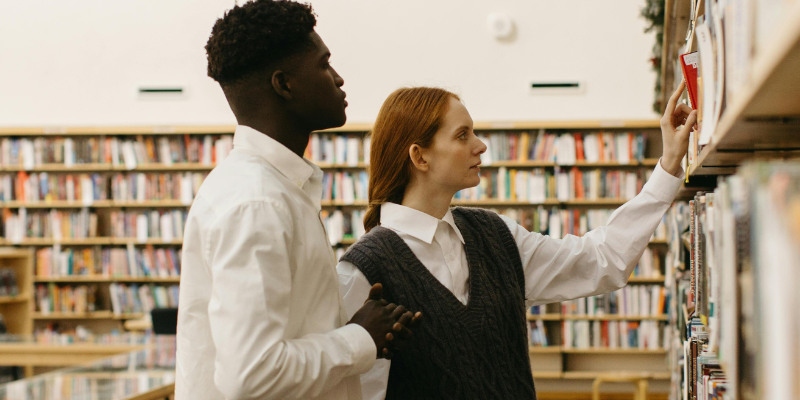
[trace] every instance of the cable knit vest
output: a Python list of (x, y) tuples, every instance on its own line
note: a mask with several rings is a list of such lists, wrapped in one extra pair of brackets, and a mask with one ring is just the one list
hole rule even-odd
[(413, 340), (392, 359), (386, 399), (477, 399), (536, 399), (529, 358), (524, 300), (525, 282), (518, 249), (508, 227), (495, 213), (481, 209), (455, 208), (451, 212), (464, 239), (469, 271), (469, 297), (467, 306), (462, 303), (431, 274), (396, 233), (380, 226), (374, 228), (347, 251), (342, 260), (355, 264), (371, 284), (382, 283), (384, 299), (415, 311), (422, 311), (424, 315), (422, 325), (415, 330)]

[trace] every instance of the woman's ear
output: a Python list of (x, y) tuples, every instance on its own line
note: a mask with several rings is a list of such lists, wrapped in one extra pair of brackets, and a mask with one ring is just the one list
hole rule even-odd
[(423, 148), (417, 144), (412, 144), (409, 149), (409, 156), (415, 168), (420, 171), (426, 171), (429, 169), (429, 165), (425, 159), (423, 153)]

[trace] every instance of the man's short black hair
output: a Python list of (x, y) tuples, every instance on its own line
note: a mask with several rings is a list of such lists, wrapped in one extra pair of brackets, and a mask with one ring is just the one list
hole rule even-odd
[(310, 42), (309, 36), (316, 24), (316, 18), (310, 5), (280, 0), (254, 0), (225, 12), (224, 16), (216, 21), (206, 47), (208, 62), (208, 75), (221, 84), (232, 82), (250, 73), (264, 68), (287, 57), (302, 51)]

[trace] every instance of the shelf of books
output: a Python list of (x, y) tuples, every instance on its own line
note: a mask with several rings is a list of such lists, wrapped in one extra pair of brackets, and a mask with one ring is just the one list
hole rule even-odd
[[(34, 313), (27, 317), (36, 337), (52, 340), (72, 340), (76, 336), (103, 335), (122, 330), (123, 322), (146, 315), (151, 308), (177, 305), (183, 225), (189, 208), (204, 178), (232, 149), (233, 126), (203, 127), (0, 128), (0, 205), (3, 209), (1, 245), (32, 249), (34, 257), (26, 285)], [(557, 237), (582, 234), (605, 223), (615, 208), (636, 195), (648, 179), (660, 156), (661, 136), (658, 121), (539, 121), (504, 123), (477, 123), (476, 131), (489, 148), (482, 156), (481, 185), (456, 194), (454, 205), (490, 208), (517, 221), (529, 230)], [(666, 318), (662, 308), (666, 233), (662, 223), (643, 256), (626, 289), (582, 303), (576, 301), (543, 306), (547, 313), (531, 314), (531, 354), (536, 380), (569, 379), (582, 392), (599, 371), (585, 360), (617, 360), (602, 368), (618, 370), (627, 357), (637, 358), (636, 368), (664, 374), (662, 330)], [(305, 156), (323, 169), (322, 219), (338, 257), (364, 233), (362, 221), (366, 210), (370, 138), (368, 125), (349, 125), (339, 129), (312, 134)]]
[(667, 257), (668, 276), (667, 285), (671, 293), (670, 316), (670, 360), (674, 399), (797, 399), (800, 370), (800, 336), (798, 332), (800, 299), (795, 288), (800, 276), (800, 163), (775, 161), (744, 164), (736, 174), (720, 181), (714, 192), (700, 192), (689, 203), (676, 203), (667, 215), (670, 245)]
[(683, 79), (687, 81), (689, 105), (698, 110), (699, 130), (692, 134), (686, 163), (689, 179), (706, 176), (717, 180), (707, 191), (688, 191), (682, 196), (690, 201), (674, 203), (667, 216), (668, 239), (665, 263), (665, 286), (669, 292), (668, 358), (671, 378), (669, 398), (677, 400), (702, 399), (796, 399), (800, 393), (800, 336), (799, 299), (791, 283), (800, 281), (798, 219), (800, 166), (795, 159), (800, 155), (800, 99), (796, 96), (800, 83), (800, 2), (760, 0), (744, 1), (668, 0), (664, 40), (665, 70), (665, 96)]
[(800, 100), (795, 94), (800, 85), (800, 4), (795, 1), (777, 2), (765, 0), (719, 2), (710, 0), (671, 1), (672, 12), (666, 14), (686, 18), (687, 24), (666, 24), (675, 30), (664, 35), (665, 65), (669, 65), (672, 75), (665, 70), (665, 80), (669, 84), (663, 92), (668, 96), (682, 79), (687, 81), (689, 104), (698, 111), (699, 129), (690, 138), (690, 149), (686, 162), (689, 177), (707, 175), (731, 174), (745, 160), (783, 159), (800, 157), (800, 138), (796, 133), (800, 127)]

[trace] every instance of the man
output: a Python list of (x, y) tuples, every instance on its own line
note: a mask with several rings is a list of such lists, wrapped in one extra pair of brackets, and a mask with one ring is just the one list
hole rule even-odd
[(207, 45), (209, 76), (219, 82), (237, 120), (233, 152), (214, 169), (203, 184), (188, 215), (185, 232), (178, 326), (176, 398), (180, 400), (230, 399), (361, 399), (359, 375), (371, 369), (377, 356), (388, 357), (412, 334), (408, 328), (416, 326), (420, 317), (381, 299), (381, 285), (373, 287), (365, 304), (348, 323), (338, 288), (335, 260), (320, 217), (321, 170), (302, 157), (312, 131), (344, 125), (346, 119), (343, 80), (328, 63), (330, 52), (314, 30), (316, 20), (310, 6), (287, 1), (258, 0), (230, 10), (216, 22)]

